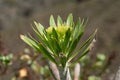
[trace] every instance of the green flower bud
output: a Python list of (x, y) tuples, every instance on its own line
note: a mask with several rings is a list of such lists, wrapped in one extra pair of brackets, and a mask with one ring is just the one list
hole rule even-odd
[(46, 30), (47, 33), (50, 34), (52, 33), (53, 27), (48, 27)]

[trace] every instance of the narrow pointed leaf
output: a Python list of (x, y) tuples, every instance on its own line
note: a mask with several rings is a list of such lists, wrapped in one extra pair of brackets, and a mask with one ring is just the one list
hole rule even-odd
[[(42, 35), (41, 34), (40, 35), (38, 31), (33, 28), (34, 32), (35, 32), (37, 37), (38, 37), (39, 40), (41, 41), (42, 43), (44, 43), (45, 45), (48, 49), (51, 50), (51, 52), (53, 52), (54, 53), (54, 51), (52, 46), (52, 44), (49, 43), (48, 39), (44, 37), (48, 37), (45, 34)], [(43, 36), (44, 35), (44, 36)]]
[[(22, 35), (20, 35), (20, 38), (26, 43), (30, 46), (35, 49), (34, 47), (35, 46), (36, 47), (38, 48), (38, 45), (36, 43), (26, 36)], [(33, 46), (33, 45), (34, 45), (34, 46)]]
[(38, 38), (43, 42), (45, 41), (45, 39), (43, 35), (39, 34), (39, 33), (34, 27), (32, 28)]
[(55, 29), (53, 27), (52, 33), (53, 35), (56, 39), (57, 41), (58, 39), (58, 35)]
[[(79, 33), (76, 34), (76, 36), (73, 39), (69, 49), (68, 59), (72, 55), (72, 52), (75, 50), (75, 48), (77, 47), (77, 45), (79, 42), (83, 34), (84, 31), (82, 29), (79, 31)], [(80, 34), (77, 36), (77, 34)], [(78, 29), (79, 30), (79, 29)], [(76, 36), (77, 36), (77, 37)], [(76, 39), (75, 39), (76, 38)]]
[(47, 38), (49, 39), (49, 43), (53, 49), (54, 50), (54, 54), (58, 56), (59, 56), (59, 54), (61, 51), (61, 49), (57, 40), (52, 38)]
[(72, 42), (69, 49), (68, 59), (72, 54), (72, 53), (75, 49), (77, 45), (79, 42), (79, 41), (81, 38), (83, 34), (83, 32), (81, 32), (76, 40), (72, 41)]
[(87, 49), (89, 47), (94, 38), (97, 31), (96, 29), (95, 32), (87, 39), (77, 51), (70, 57), (69, 62), (71, 60), (81, 52), (83, 51), (84, 53), (85, 49)]
[(44, 56), (56, 64), (57, 64), (57, 63), (54, 58), (49, 54), (51, 54), (48, 50), (47, 51), (45, 47), (44, 47), (40, 44), (39, 44), (39, 48), (36, 48), (38, 52), (44, 53), (43, 54)]
[(45, 47), (33, 39), (31, 39), (26, 36), (21, 35), (21, 39), (30, 46), (39, 52), (42, 52), (43, 55), (53, 62), (56, 63), (55, 59), (50, 55), (52, 54), (45, 49), (47, 48), (43, 48)]
[(73, 15), (71, 14), (69, 14), (67, 20), (66, 24), (67, 26), (71, 26), (72, 28), (73, 20)]
[(70, 41), (71, 33), (70, 28), (69, 28), (66, 33), (65, 36), (65, 38), (63, 44), (63, 48), (62, 48), (64, 53), (65, 52), (66, 52), (67, 47), (70, 47), (67, 45), (71, 43), (69, 43)]
[(73, 39), (76, 40), (74, 39), (78, 38), (79, 34), (81, 34), (81, 32), (84, 32), (84, 28), (86, 27), (83, 27), (87, 25), (84, 25), (84, 20), (81, 22), (80, 18), (77, 22), (76, 27), (75, 25), (75, 29), (73, 33)]
[(52, 50), (51, 45), (49, 45), (48, 41), (43, 35), (39, 34), (39, 32), (33, 28), (34, 31), (39, 40), (43, 43), (53, 52), (53, 48)]
[(66, 61), (67, 61), (65, 56), (61, 57), (60, 56), (60, 61), (62, 65), (62, 66), (64, 69), (66, 65)]
[(57, 19), (57, 26), (59, 26), (63, 25), (63, 22), (60, 16), (58, 16)]
[(37, 29), (42, 36), (44, 32), (44, 28), (41, 24), (34, 21), (34, 23)]
[(71, 65), (73, 66), (80, 61), (82, 57), (89, 53), (90, 49), (88, 48), (82, 53), (84, 54), (82, 54), (74, 61), (73, 62)]
[(73, 39), (71, 44), (69, 50), (68, 58), (72, 56), (73, 52), (75, 49), (81, 38), (84, 32), (84, 29), (86, 25), (84, 24), (84, 20), (81, 22), (80, 18), (77, 22), (75, 29), (73, 33)]
[(50, 18), (50, 22), (49, 23), (51, 27), (56, 27), (56, 26), (53, 15), (51, 15)]

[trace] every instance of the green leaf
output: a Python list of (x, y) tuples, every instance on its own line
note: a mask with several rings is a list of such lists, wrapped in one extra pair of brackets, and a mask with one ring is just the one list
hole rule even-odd
[(60, 51), (61, 53), (61, 49), (59, 43), (58, 35), (55, 29), (53, 28), (52, 34), (54, 35), (52, 35), (54, 38), (55, 39), (51, 38), (52, 43), (51, 41), (51, 45), (53, 45), (55, 51), (58, 55), (59, 56)]
[(49, 36), (47, 36), (49, 44), (50, 44), (54, 52), (53, 53), (58, 56), (60, 55), (58, 54), (62, 51), (61, 50), (58, 40), (53, 37), (53, 35)]
[(84, 20), (81, 22), (80, 18), (77, 22), (76, 27), (75, 25), (75, 29), (73, 33), (73, 38), (69, 49), (68, 56), (68, 60), (70, 56), (71, 58), (73, 53), (73, 52), (75, 49), (81, 38), (84, 32), (84, 29), (86, 25), (84, 24)]
[(90, 76), (89, 75), (88, 80), (101, 80), (101, 78), (97, 76), (96, 76), (92, 75), (94, 76)]
[(49, 34), (47, 35), (48, 41), (47, 41), (50, 47), (50, 48), (54, 54), (55, 53), (58, 57), (59, 56), (59, 52), (61, 52), (61, 49), (59, 43), (58, 35), (55, 29), (53, 27), (52, 34)]
[(46, 32), (44, 28), (40, 23), (34, 22), (36, 26), (37, 30), (34, 28), (33, 29), (37, 36), (42, 42), (47, 43), (46, 40)]
[(38, 38), (39, 40), (40, 38), (40, 41), (44, 42), (45, 40), (44, 36), (39, 33), (33, 26), (32, 28)]
[(44, 28), (41, 24), (34, 21), (34, 23), (37, 29), (42, 36), (44, 33)]
[(64, 69), (66, 65), (66, 61), (67, 61), (65, 56), (61, 57), (60, 56), (60, 61), (62, 65), (62, 66)]
[(104, 61), (106, 58), (105, 54), (101, 53), (97, 54), (97, 59), (101, 61)]
[(55, 40), (58, 40), (58, 35), (55, 29), (56, 28), (53, 28), (52, 32), (53, 36), (57, 39)]
[(42, 52), (43, 55), (53, 62), (56, 63), (55, 59), (52, 57), (50, 52), (46, 50), (48, 49), (44, 48), (44, 46), (33, 39), (28, 38), (27, 36), (22, 35), (20, 36), (22, 40), (34, 49), (38, 51), (38, 52)]
[(61, 49), (59, 45), (56, 40), (52, 40), (54, 41), (51, 41), (53, 46), (53, 48), (55, 52), (57, 55), (58, 57), (59, 55), (59, 54), (61, 51)]
[(58, 16), (57, 19), (57, 26), (59, 26), (63, 25), (63, 22), (60, 16)]
[(78, 38), (79, 35), (84, 32), (84, 29), (86, 25), (84, 24), (84, 20), (81, 21), (79, 17), (79, 21), (78, 19), (76, 26), (75, 25), (75, 29), (73, 33), (73, 41)]
[(50, 18), (50, 22), (49, 23), (51, 27), (56, 27), (56, 26), (53, 15), (51, 15)]
[(68, 60), (70, 56), (71, 57), (74, 51), (77, 46), (78, 42), (79, 44), (79, 39), (82, 37), (83, 33), (80, 34), (82, 35), (79, 35), (78, 39), (74, 40), (71, 44), (72, 44), (69, 49), (69, 52), (67, 58)]
[(46, 47), (50, 50), (52, 51), (50, 52), (54, 52), (54, 51), (51, 44), (49, 43), (47, 38), (45, 37), (47, 37), (44, 33), (44, 35), (39, 34), (39, 32), (33, 28), (33, 29), (36, 34), (36, 35), (41, 42), (45, 44)]
[[(35, 49), (34, 47), (35, 45), (35, 47), (39, 48), (37, 44), (32, 40), (26, 36), (22, 35), (20, 35), (20, 38), (26, 43), (30, 46)], [(33, 45), (34, 45), (34, 46), (33, 46)]]
[(71, 14), (69, 14), (67, 19), (66, 26), (71, 26), (72, 28), (73, 22), (73, 15)]
[(43, 46), (40, 44), (38, 44), (39, 46), (40, 47), (35, 49), (39, 52), (42, 52), (45, 57), (56, 64), (57, 64), (57, 63), (53, 57), (52, 57), (50, 52)]
[(91, 50), (88, 48), (76, 59), (78, 60), (73, 61), (72, 65), (73, 65), (79, 62), (83, 56), (84, 57), (87, 53), (88, 55), (88, 52)]
[(5, 61), (6, 59), (6, 57), (4, 56), (0, 56), (0, 61)]
[[(94, 38), (97, 31), (96, 29), (95, 32), (87, 39), (77, 51), (71, 56), (70, 57), (69, 62), (71, 60), (81, 52), (83, 51), (83, 52), (87, 49), (91, 46), (90, 45)], [(81, 55), (85, 55), (86, 54), (82, 53)], [(81, 57), (80, 55), (80, 57), (79, 60)]]
[(45, 32), (43, 35), (39, 34), (39, 32), (33, 28), (33, 29), (37, 36), (40, 41), (45, 44), (46, 47), (50, 50), (51, 50), (52, 53), (54, 53), (54, 51), (52, 45), (48, 40), (48, 36)]
[(70, 28), (69, 28), (66, 33), (65, 36), (65, 37), (62, 48), (63, 52), (66, 53), (66, 49), (68, 49), (70, 42), (71, 33)]

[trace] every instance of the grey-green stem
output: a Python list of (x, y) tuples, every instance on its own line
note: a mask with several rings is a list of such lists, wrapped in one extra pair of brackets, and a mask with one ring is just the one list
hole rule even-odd
[(67, 67), (66, 65), (64, 69), (62, 66), (58, 66), (53, 63), (49, 61), (48, 64), (50, 71), (54, 79), (55, 80), (71, 80), (70, 71), (69, 70), (69, 66), (67, 64)]
[(71, 74), (70, 76), (69, 66), (67, 66), (64, 68), (61, 66), (58, 67), (60, 78), (60, 80), (71, 80)]

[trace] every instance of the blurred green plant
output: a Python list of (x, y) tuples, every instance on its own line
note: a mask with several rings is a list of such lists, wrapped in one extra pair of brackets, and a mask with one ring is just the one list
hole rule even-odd
[(93, 65), (99, 67), (103, 65), (104, 65), (105, 59), (106, 61), (106, 57), (103, 53), (99, 53), (98, 55), (97, 53), (97, 60), (95, 64)]
[[(92, 55), (90, 54), (85, 57), (84, 56), (81, 60), (81, 67), (83, 67), (83, 69), (81, 71), (80, 80), (102, 80), (101, 75), (107, 72), (105, 71), (109, 69), (107, 68), (108, 66), (107, 67), (108, 61), (108, 60), (105, 54), (103, 53), (98, 53), (94, 55)], [(94, 60), (89, 60), (92, 58)]]
[[(63, 80), (71, 80), (70, 74), (69, 72), (69, 68), (70, 66), (75, 64), (79, 62), (83, 56), (85, 56), (90, 50), (90, 45), (93, 40), (95, 35), (97, 31), (97, 30), (85, 41), (84, 41), (80, 47), (81, 48), (76, 49), (77, 45), (81, 39), (81, 38), (83, 35), (86, 24), (85, 22), (84, 24), (84, 20), (82, 20), (79, 18), (76, 24), (74, 23), (72, 14), (69, 14), (69, 15), (66, 22), (63, 22), (60, 16), (57, 17), (57, 26), (54, 20), (54, 18), (51, 14), (50, 21), (50, 28), (49, 26), (46, 30), (40, 23), (34, 22), (34, 23), (36, 27), (37, 28), (33, 28), (34, 31), (39, 40), (34, 39), (31, 35), (28, 37), (24, 35), (22, 35), (20, 36), (22, 40), (34, 49), (39, 52), (43, 54), (47, 59), (56, 64), (59, 70), (60, 74), (60, 79)], [(79, 54), (80, 53), (82, 54)]]
[(8, 67), (12, 65), (13, 54), (11, 53), (10, 53), (6, 55), (0, 55), (0, 74), (5, 74), (7, 72), (8, 68)]
[(101, 80), (100, 77), (94, 76), (90, 76), (89, 75), (88, 80)]
[(0, 62), (4, 65), (6, 66), (10, 65), (10, 62), (13, 58), (13, 54), (10, 53), (10, 54), (3, 56), (5, 55), (0, 55)]

